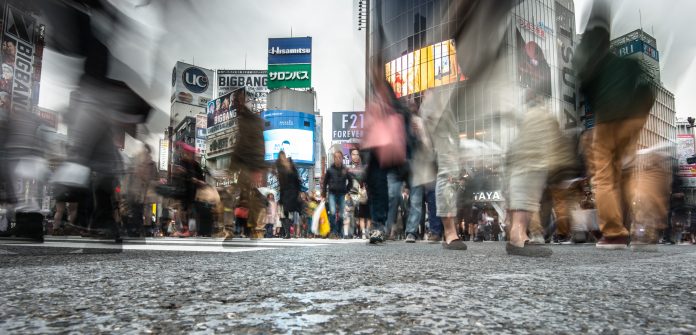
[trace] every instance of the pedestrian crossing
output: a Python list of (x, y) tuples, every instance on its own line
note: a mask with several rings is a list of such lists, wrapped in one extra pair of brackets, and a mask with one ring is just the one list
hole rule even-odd
[(366, 241), (349, 239), (343, 240), (317, 239), (260, 239), (238, 238), (231, 239), (213, 238), (199, 238), (195, 237), (183, 238), (170, 238), (166, 237), (150, 238), (126, 238), (120, 243), (109, 240), (87, 238), (76, 236), (46, 236), (43, 243), (40, 243), (25, 239), (0, 239), (0, 256), (21, 253), (23, 248), (42, 249), (44, 254), (52, 249), (56, 252), (65, 248), (67, 253), (81, 253), (76, 250), (102, 250), (106, 252), (135, 251), (207, 252), (234, 253), (300, 247), (314, 247), (341, 244), (367, 243)]

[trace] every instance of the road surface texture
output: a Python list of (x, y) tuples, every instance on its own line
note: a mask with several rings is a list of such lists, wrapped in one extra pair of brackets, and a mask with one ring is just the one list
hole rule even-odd
[(263, 242), (243, 241), (208, 249), (188, 245), (142, 248), (115, 245), (83, 244), (48, 240), (43, 246), (0, 241), (0, 334), (53, 333), (160, 333), (221, 334), (225, 333), (408, 334), (455, 333), (490, 334), (696, 334), (696, 246), (661, 246), (656, 254), (598, 250), (591, 245), (552, 246), (554, 255), (546, 260), (506, 256), (503, 242), (468, 243), (468, 251), (450, 251), (434, 244), (393, 242), (374, 247), (361, 241), (339, 242), (316, 240), (267, 241)]

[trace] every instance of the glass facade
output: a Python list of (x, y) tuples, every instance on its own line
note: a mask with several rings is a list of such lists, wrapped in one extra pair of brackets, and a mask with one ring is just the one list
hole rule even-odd
[(381, 62), (377, 58), (380, 54), (385, 77), (402, 100), (418, 105), (430, 91), (451, 94), (449, 105), (454, 111), (462, 144), (469, 143), (462, 148), (462, 167), (468, 171), (475, 169), (488, 180), (485, 189), (493, 191), (502, 189), (500, 172), (505, 153), (514, 140), (530, 95), (541, 97), (542, 102), (556, 117), (562, 129), (575, 132), (581, 125), (576, 111), (577, 101), (576, 87), (570, 63), (575, 44), (574, 6), (572, 0), (532, 0), (523, 2), (512, 8), (506, 19), (505, 37), (501, 51), (502, 59), (498, 67), (504, 75), (495, 77), (496, 82), (470, 82), (457, 63), (457, 51), (462, 52), (461, 57), (470, 52), (465, 45), (457, 45), (454, 34), (461, 19), (450, 9), (456, 0), (376, 0), (371, 2), (369, 40), (370, 67)]

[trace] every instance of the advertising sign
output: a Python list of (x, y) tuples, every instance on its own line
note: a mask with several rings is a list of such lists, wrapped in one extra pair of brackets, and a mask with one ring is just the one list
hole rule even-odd
[(268, 89), (275, 89), (284, 87), (287, 88), (307, 88), (311, 87), (311, 64), (297, 64), (275, 65), (269, 65), (268, 74)]
[(696, 164), (688, 164), (686, 159), (696, 155), (696, 145), (694, 135), (690, 134), (678, 134), (677, 137), (677, 157), (679, 169), (679, 176), (684, 177), (688, 177), (692, 178), (696, 177)]
[(162, 171), (167, 171), (168, 169), (169, 147), (169, 140), (167, 139), (160, 139), (159, 144), (159, 170)]
[(641, 40), (634, 40), (616, 48), (617, 53), (620, 57), (631, 55), (635, 53), (641, 52), (659, 62), (659, 54), (657, 49)]
[(33, 108), (32, 92), (35, 88), (33, 83), (35, 76), (35, 50), (37, 28), (35, 19), (29, 14), (8, 3), (3, 5), (2, 22), (2, 77), (0, 77), (0, 114), (8, 114), (11, 107), (15, 113), (31, 113)]
[(196, 116), (196, 133), (195, 137), (198, 139), (205, 139), (207, 134), (207, 115), (199, 114), (197, 115)]
[[(578, 126), (578, 114), (576, 110), (577, 103), (576, 84), (572, 63), (574, 48), (573, 38), (575, 35), (575, 16), (573, 12), (558, 2), (555, 2), (556, 32), (556, 42), (557, 76), (556, 84), (554, 89), (558, 107), (557, 116), (562, 129), (571, 129)], [(590, 128), (594, 126), (594, 118), (589, 115), (586, 121), (586, 127)]]
[(311, 37), (302, 37), (300, 38), (269, 38), (268, 53), (268, 89), (275, 89), (284, 87), (289, 88), (311, 88), (311, 55), (312, 41)]
[(332, 142), (335, 143), (345, 142), (358, 143), (363, 136), (364, 124), (364, 112), (353, 111), (355, 112), (332, 112)]
[(176, 102), (205, 107), (213, 95), (213, 71), (185, 63), (181, 62), (177, 62), (172, 72), (172, 94), (171, 101)]
[(385, 73), (387, 80), (391, 85), (397, 97), (405, 96), (432, 88), (464, 80), (466, 79), (456, 62), (456, 50), (453, 39), (437, 43), (404, 55), (385, 64)]
[(232, 106), (233, 92), (231, 92), (226, 94), (208, 102), (206, 117), (207, 128), (207, 134), (211, 134), (233, 127), (236, 121), (236, 111)]
[(298, 37), (296, 38), (269, 38), (268, 49), (268, 64), (311, 64), (312, 37)]
[(240, 88), (245, 87), (248, 95), (253, 106), (253, 110), (257, 112), (261, 112), (266, 110), (267, 102), (267, 96), (269, 91), (267, 83), (268, 79), (268, 75), (266, 70), (217, 70), (218, 96), (221, 96)]
[(293, 158), (294, 162), (298, 164), (313, 164), (315, 160), (314, 155), (314, 147), (315, 115), (291, 111), (277, 110), (262, 112), (262, 118), (266, 121), (264, 131), (265, 153), (265, 161), (272, 162), (276, 160), (280, 151), (284, 151), (288, 157)]

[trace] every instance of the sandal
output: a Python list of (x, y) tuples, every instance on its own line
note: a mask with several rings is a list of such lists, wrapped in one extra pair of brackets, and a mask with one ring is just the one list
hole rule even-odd
[(506, 251), (508, 255), (512, 255), (528, 257), (547, 257), (551, 256), (552, 252), (550, 249), (537, 244), (533, 244), (528, 240), (524, 242), (524, 247), (518, 247), (510, 243), (511, 242), (506, 243)]

